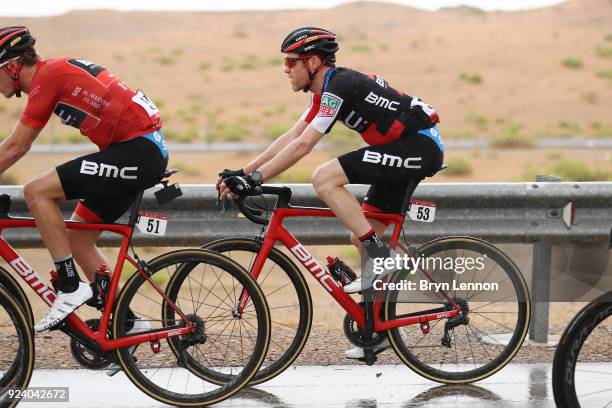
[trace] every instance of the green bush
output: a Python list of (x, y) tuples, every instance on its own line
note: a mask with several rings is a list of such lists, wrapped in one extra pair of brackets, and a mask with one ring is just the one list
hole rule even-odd
[(564, 181), (606, 181), (612, 179), (612, 173), (601, 169), (594, 169), (579, 160), (562, 159), (550, 165), (550, 173), (557, 176), (562, 177)]
[(483, 80), (480, 74), (474, 73), (462, 73), (459, 75), (459, 79), (465, 82), (473, 84), (479, 84), (483, 82)]
[(286, 132), (291, 128), (291, 125), (286, 123), (270, 123), (266, 128), (266, 137), (271, 140), (273, 140), (277, 138)]
[(590, 122), (590, 130), (588, 133), (590, 137), (608, 138), (612, 137), (612, 126), (603, 124), (597, 121)]
[(163, 55), (156, 58), (155, 61), (161, 65), (172, 65), (175, 63), (175, 59), (174, 58), (170, 56), (165, 56)]
[(301, 169), (297, 168), (298, 169), (290, 169), (273, 178), (271, 181), (273, 183), (283, 184), (302, 183), (311, 183), (312, 177), (312, 170)]
[(163, 130), (164, 136), (165, 139), (169, 141), (176, 141), (178, 138), (178, 133), (176, 130), (165, 127)]
[(211, 63), (207, 61), (204, 61), (199, 64), (198, 69), (201, 71), (206, 71), (210, 70), (211, 66)]
[(560, 120), (558, 124), (558, 128), (560, 132), (560, 136), (575, 136), (580, 134), (581, 132), (581, 128), (579, 124), (574, 122), (569, 122), (564, 120)]
[(486, 130), (488, 126), (488, 119), (486, 115), (475, 112), (471, 112), (466, 115), (466, 120), (471, 124), (475, 126), (480, 130)]
[(528, 136), (521, 132), (523, 125), (517, 122), (508, 121), (493, 138), (491, 144), (495, 148), (526, 148), (534, 146), (534, 141)]
[(179, 48), (176, 48), (171, 51), (171, 55), (176, 56), (181, 56), (183, 54), (183, 50)]
[(608, 58), (612, 57), (612, 47), (610, 47), (603, 45), (597, 45), (595, 48), (595, 52), (597, 56), (608, 59)]
[(372, 46), (369, 45), (364, 43), (356, 43), (358, 44), (354, 44), (351, 48), (351, 51), (357, 53), (371, 53), (373, 50)]
[(214, 125), (212, 132), (216, 140), (220, 140), (228, 142), (235, 142), (244, 140), (247, 134), (248, 129), (239, 122), (234, 122), (228, 123), (224, 122), (220, 122)]
[(227, 56), (224, 56), (222, 62), (221, 70), (224, 72), (232, 72), (236, 67), (236, 62), (231, 58)]
[(70, 132), (70, 133), (66, 135), (66, 140), (70, 143), (79, 143), (77, 144), (89, 142), (89, 139), (78, 132)]
[(599, 78), (606, 79), (612, 81), (612, 69), (607, 69), (609, 70), (605, 70), (597, 71), (595, 75)]
[(113, 57), (114, 60), (120, 62), (124, 61), (125, 58), (123, 54), (118, 52), (114, 54)]
[(197, 168), (187, 163), (183, 162), (174, 162), (168, 165), (169, 168), (174, 168), (178, 169), (180, 174), (184, 174), (188, 176), (197, 176), (201, 174), (200, 170)]
[(330, 146), (334, 153), (344, 153), (361, 147), (363, 143), (362, 139), (358, 133), (344, 126), (334, 126), (331, 132), (323, 138), (323, 141)]
[(156, 98), (155, 99), (154, 97), (153, 102), (157, 107), (159, 109), (161, 109), (165, 107), (165, 103), (162, 99)]
[(473, 172), (472, 167), (469, 161), (463, 158), (451, 158), (445, 161), (449, 166), (443, 173), (444, 175), (453, 176), (464, 176), (469, 175)]
[(562, 60), (561, 64), (565, 67), (571, 69), (575, 69), (573, 70), (579, 69), (583, 67), (583, 63), (581, 59), (574, 57), (569, 57)]

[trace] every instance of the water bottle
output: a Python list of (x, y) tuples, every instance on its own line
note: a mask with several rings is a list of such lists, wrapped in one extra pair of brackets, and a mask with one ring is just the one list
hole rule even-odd
[(328, 268), (333, 277), (344, 286), (358, 278), (354, 272), (350, 267), (337, 257), (328, 256), (327, 259), (328, 264)]
[(110, 281), (110, 273), (107, 269), (107, 265), (103, 264), (96, 269), (95, 273), (94, 282), (92, 286), (95, 286), (94, 295), (95, 302), (95, 306), (98, 310), (102, 310), (104, 306), (109, 285)]

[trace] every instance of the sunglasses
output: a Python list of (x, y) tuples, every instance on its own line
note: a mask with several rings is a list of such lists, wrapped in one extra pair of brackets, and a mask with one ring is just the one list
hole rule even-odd
[(291, 69), (296, 65), (298, 61), (303, 60), (307, 60), (313, 56), (311, 55), (307, 55), (309, 56), (291, 57), (285, 57), (284, 60), (285, 66), (290, 69)]

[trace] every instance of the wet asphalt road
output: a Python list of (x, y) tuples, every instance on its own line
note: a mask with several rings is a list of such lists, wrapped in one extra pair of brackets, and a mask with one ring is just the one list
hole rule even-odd
[[(244, 390), (236, 396), (217, 405), (219, 407), (355, 407), (364, 408), (387, 407), (483, 408), (530, 407), (537, 408), (554, 407), (552, 393), (550, 364), (510, 364), (500, 372), (491, 377), (476, 384), (464, 386), (444, 386), (425, 380), (402, 365), (371, 366), (294, 366), (278, 377), (262, 385)], [(58, 403), (23, 402), (20, 406), (58, 407), (161, 407), (165, 406), (143, 394), (121, 373), (111, 378), (100, 371), (78, 370), (35, 370), (30, 387), (69, 387), (69, 403)], [(612, 372), (612, 363), (598, 363), (591, 366), (593, 374), (589, 374), (588, 383), (592, 386), (602, 385), (598, 389), (609, 388), (609, 377), (599, 378), (597, 371)], [(609, 402), (612, 397), (610, 392), (606, 395)]]

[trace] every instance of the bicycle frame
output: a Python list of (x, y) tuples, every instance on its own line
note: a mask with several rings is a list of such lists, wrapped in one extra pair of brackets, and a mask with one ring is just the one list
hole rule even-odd
[[(277, 242), (281, 242), (301, 264), (305, 267), (336, 301), (357, 323), (361, 328), (365, 328), (365, 315), (361, 306), (348, 294), (344, 290), (328, 272), (287, 229), (283, 224), (284, 218), (297, 217), (319, 217), (336, 218), (335, 214), (328, 208), (299, 207), (293, 206), (289, 208), (275, 208), (270, 220), (260, 249), (250, 272), (257, 280), (270, 251)], [(429, 321), (455, 317), (461, 310), (445, 292), (439, 291), (452, 306), (452, 310), (441, 308), (432, 309), (400, 316), (392, 320), (380, 321), (381, 295), (379, 290), (374, 305), (374, 331), (378, 332), (413, 324), (425, 324)], [(400, 215), (374, 212), (364, 212), (366, 218), (389, 222), (394, 225), (391, 241), (392, 248), (398, 246), (407, 253), (411, 253), (410, 249), (398, 241), (405, 216)], [(241, 311), (248, 299), (248, 293), (243, 292), (239, 304)], [(432, 283), (433, 280), (426, 271), (421, 270)]]
[[(131, 346), (145, 342), (158, 340), (177, 335), (185, 335), (191, 331), (192, 325), (182, 313), (142, 269), (138, 263), (131, 258), (127, 252), (134, 229), (131, 225), (116, 224), (92, 223), (69, 221), (65, 221), (67, 229), (107, 231), (121, 235), (122, 241), (117, 260), (111, 280), (106, 302), (101, 318), (99, 329), (94, 331), (73, 312), (66, 319), (66, 323), (76, 334), (80, 334), (93, 341), (98, 345), (101, 351), (106, 351)], [(173, 326), (157, 331), (114, 339), (107, 338), (107, 331), (116, 296), (121, 274), (125, 260), (132, 264), (137, 270), (174, 309), (181, 317), (186, 326)], [(11, 267), (46, 304), (51, 306), (55, 299), (56, 295), (54, 291), (40, 275), (0, 236), (0, 255)], [(0, 218), (0, 234), (6, 229), (23, 228), (36, 228), (36, 224), (33, 218), (20, 217)]]

